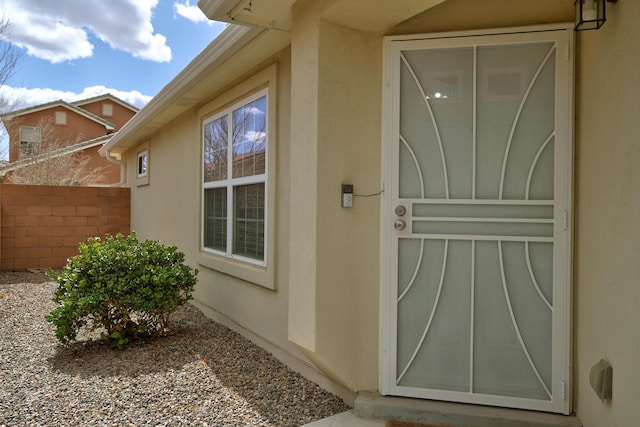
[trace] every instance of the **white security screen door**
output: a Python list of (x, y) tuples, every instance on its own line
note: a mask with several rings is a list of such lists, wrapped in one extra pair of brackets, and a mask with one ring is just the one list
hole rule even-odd
[(558, 412), (569, 412), (570, 298), (571, 141), (572, 137), (571, 78), (572, 30), (555, 27), (550, 31), (520, 31), (507, 34), (462, 34), (424, 39), (390, 38), (387, 42), (386, 142), (387, 164), (384, 220), (386, 279), (383, 295), (383, 355), (382, 392), (386, 394)]

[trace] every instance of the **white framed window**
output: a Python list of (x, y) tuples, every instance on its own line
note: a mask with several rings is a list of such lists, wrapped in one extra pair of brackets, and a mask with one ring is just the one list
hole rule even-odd
[(202, 173), (203, 208), (202, 247), (203, 251), (251, 264), (267, 266), (267, 230), (268, 158), (269, 132), (268, 89), (262, 89), (204, 120), (202, 132), (203, 150)]
[(58, 125), (66, 126), (68, 124), (67, 121), (67, 112), (65, 111), (56, 111), (55, 114), (55, 124)]
[(103, 103), (102, 106), (102, 115), (108, 117), (114, 116), (113, 115), (113, 104), (107, 103)]
[(147, 176), (148, 166), (148, 154), (146, 150), (143, 151), (138, 153), (137, 156), (137, 177), (140, 178)]
[(149, 142), (147, 141), (139, 146), (137, 150), (136, 171), (136, 185), (138, 186), (149, 185), (150, 157), (149, 156)]
[(41, 127), (25, 126), (20, 126), (19, 156), (32, 156), (40, 154), (41, 140)]
[(277, 72), (278, 64), (272, 64), (213, 99), (198, 110), (202, 154), (200, 159), (201, 179), (201, 209), (199, 265), (271, 290), (277, 289), (275, 270), (276, 252), (276, 161)]

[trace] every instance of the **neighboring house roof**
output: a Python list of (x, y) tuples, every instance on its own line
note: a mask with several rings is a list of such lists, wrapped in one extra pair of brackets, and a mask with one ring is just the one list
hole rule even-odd
[[(196, 105), (203, 104), (221, 92), (246, 72), (267, 59), (291, 43), (291, 7), (296, 0), (267, 0), (260, 2), (251, 2), (247, 0), (198, 0), (198, 7), (211, 19), (230, 23), (220, 35), (215, 39), (120, 130), (99, 152), (103, 155), (118, 155), (149, 138), (155, 131)], [(377, 9), (374, 16), (365, 13), (369, 0), (337, 0), (333, 6), (323, 10), (323, 17), (338, 24), (348, 23), (361, 30), (382, 32), (416, 14), (443, 2), (445, 0), (403, 0), (402, 7), (397, 7), (397, 2), (386, 2)]]
[(104, 126), (107, 130), (111, 131), (115, 130), (115, 125), (108, 121), (73, 104), (60, 100), (29, 107), (4, 114), (0, 116), (3, 122), (7, 120), (11, 120), (17, 117), (53, 108), (54, 107), (62, 107), (74, 112), (100, 124)]
[(0, 164), (0, 176), (4, 176), (9, 172), (44, 161), (48, 159), (59, 157), (81, 151), (98, 145), (102, 145), (109, 141), (113, 134), (108, 135), (104, 135), (96, 138), (60, 148), (44, 154), (22, 159), (8, 163)]
[(108, 93), (94, 97), (76, 101), (70, 103), (76, 106), (82, 106), (87, 104), (96, 102), (104, 100), (109, 100), (118, 104), (134, 112), (138, 112), (139, 110), (138, 108), (113, 95)]

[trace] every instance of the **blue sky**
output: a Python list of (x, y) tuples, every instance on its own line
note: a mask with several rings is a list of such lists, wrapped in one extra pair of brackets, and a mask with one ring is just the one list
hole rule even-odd
[(209, 43), (224, 29), (224, 24), (208, 21), (196, 5), (198, 0), (0, 0), (2, 15), (14, 25), (8, 37), (21, 54), (21, 59), (13, 79), (0, 90), (0, 95), (15, 101), (20, 108), (60, 99), (71, 101), (87, 98), (109, 92), (138, 107), (142, 107), (170, 81)]

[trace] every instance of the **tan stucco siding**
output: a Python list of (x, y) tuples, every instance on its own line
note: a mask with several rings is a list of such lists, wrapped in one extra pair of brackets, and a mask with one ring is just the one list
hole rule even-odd
[[(585, 427), (610, 426), (629, 426), (638, 424), (640, 395), (640, 331), (640, 202), (640, 80), (637, 75), (640, 65), (637, 43), (640, 38), (640, 3), (626, 1), (608, 5), (606, 23), (600, 30), (577, 33), (576, 139), (576, 228), (574, 296), (575, 312), (575, 408)], [(601, 402), (589, 385), (589, 369), (602, 358), (607, 359), (613, 368), (613, 399), (605, 403)]]
[(357, 390), (370, 389), (377, 385), (377, 339), (379, 279), (379, 247), (380, 231), (379, 209), (381, 196), (355, 197), (353, 209), (340, 208), (340, 184), (352, 184), (356, 195), (377, 194), (382, 186), (380, 174), (382, 41), (378, 36), (322, 21), (320, 25), (319, 120), (318, 144), (318, 265), (324, 267), (318, 269), (318, 348), (347, 377), (351, 387)]
[(340, 184), (353, 184), (356, 194), (376, 193), (380, 188), (380, 139), (382, 51), (382, 38), (378, 35), (350, 29), (320, 19), (323, 2), (302, 2), (294, 6), (292, 105), (292, 134), (295, 141), (291, 153), (291, 293), (289, 324), (289, 338), (303, 349), (307, 355), (333, 379), (353, 390), (377, 389), (377, 381), (379, 262), (379, 197), (355, 198), (354, 208), (340, 208)]
[(316, 298), (317, 250), (316, 245), (317, 155), (318, 109), (316, 100), (318, 96), (318, 31), (317, 16), (319, 3), (299, 2), (294, 7), (292, 46), (292, 73), (291, 88), (292, 100), (291, 133), (294, 141), (291, 146), (290, 158), (291, 162), (290, 175), (290, 232), (289, 241), (291, 258), (290, 271), (290, 294), (288, 334), (289, 339), (310, 352), (315, 351), (316, 339)]
[[(258, 70), (275, 65), (277, 80), (277, 93), (270, 93), (276, 100), (276, 111), (268, 111), (276, 116), (275, 138), (268, 141), (275, 145), (276, 169), (269, 184), (275, 186), (275, 252), (270, 262), (274, 264), (276, 291), (219, 272), (200, 263), (202, 257), (200, 249), (201, 235), (201, 128), (203, 120), (216, 112), (215, 107), (196, 107), (158, 130), (148, 142), (149, 168), (149, 185), (136, 186), (135, 167), (128, 167), (128, 182), (132, 189), (132, 228), (142, 238), (157, 239), (176, 246), (185, 253), (188, 263), (199, 270), (198, 283), (194, 294), (195, 302), (207, 315), (249, 332), (280, 349), (284, 353), (304, 360), (304, 356), (287, 340), (289, 254), (288, 237), (289, 205), (290, 95), (290, 53), (287, 48), (262, 66)], [(246, 94), (244, 90), (236, 94), (232, 88), (218, 97), (206, 100), (205, 104), (217, 106), (220, 99), (225, 99), (220, 106), (224, 107)], [(136, 165), (138, 148), (134, 147), (127, 152), (127, 165)], [(249, 72), (238, 81), (241, 82), (253, 77)]]

